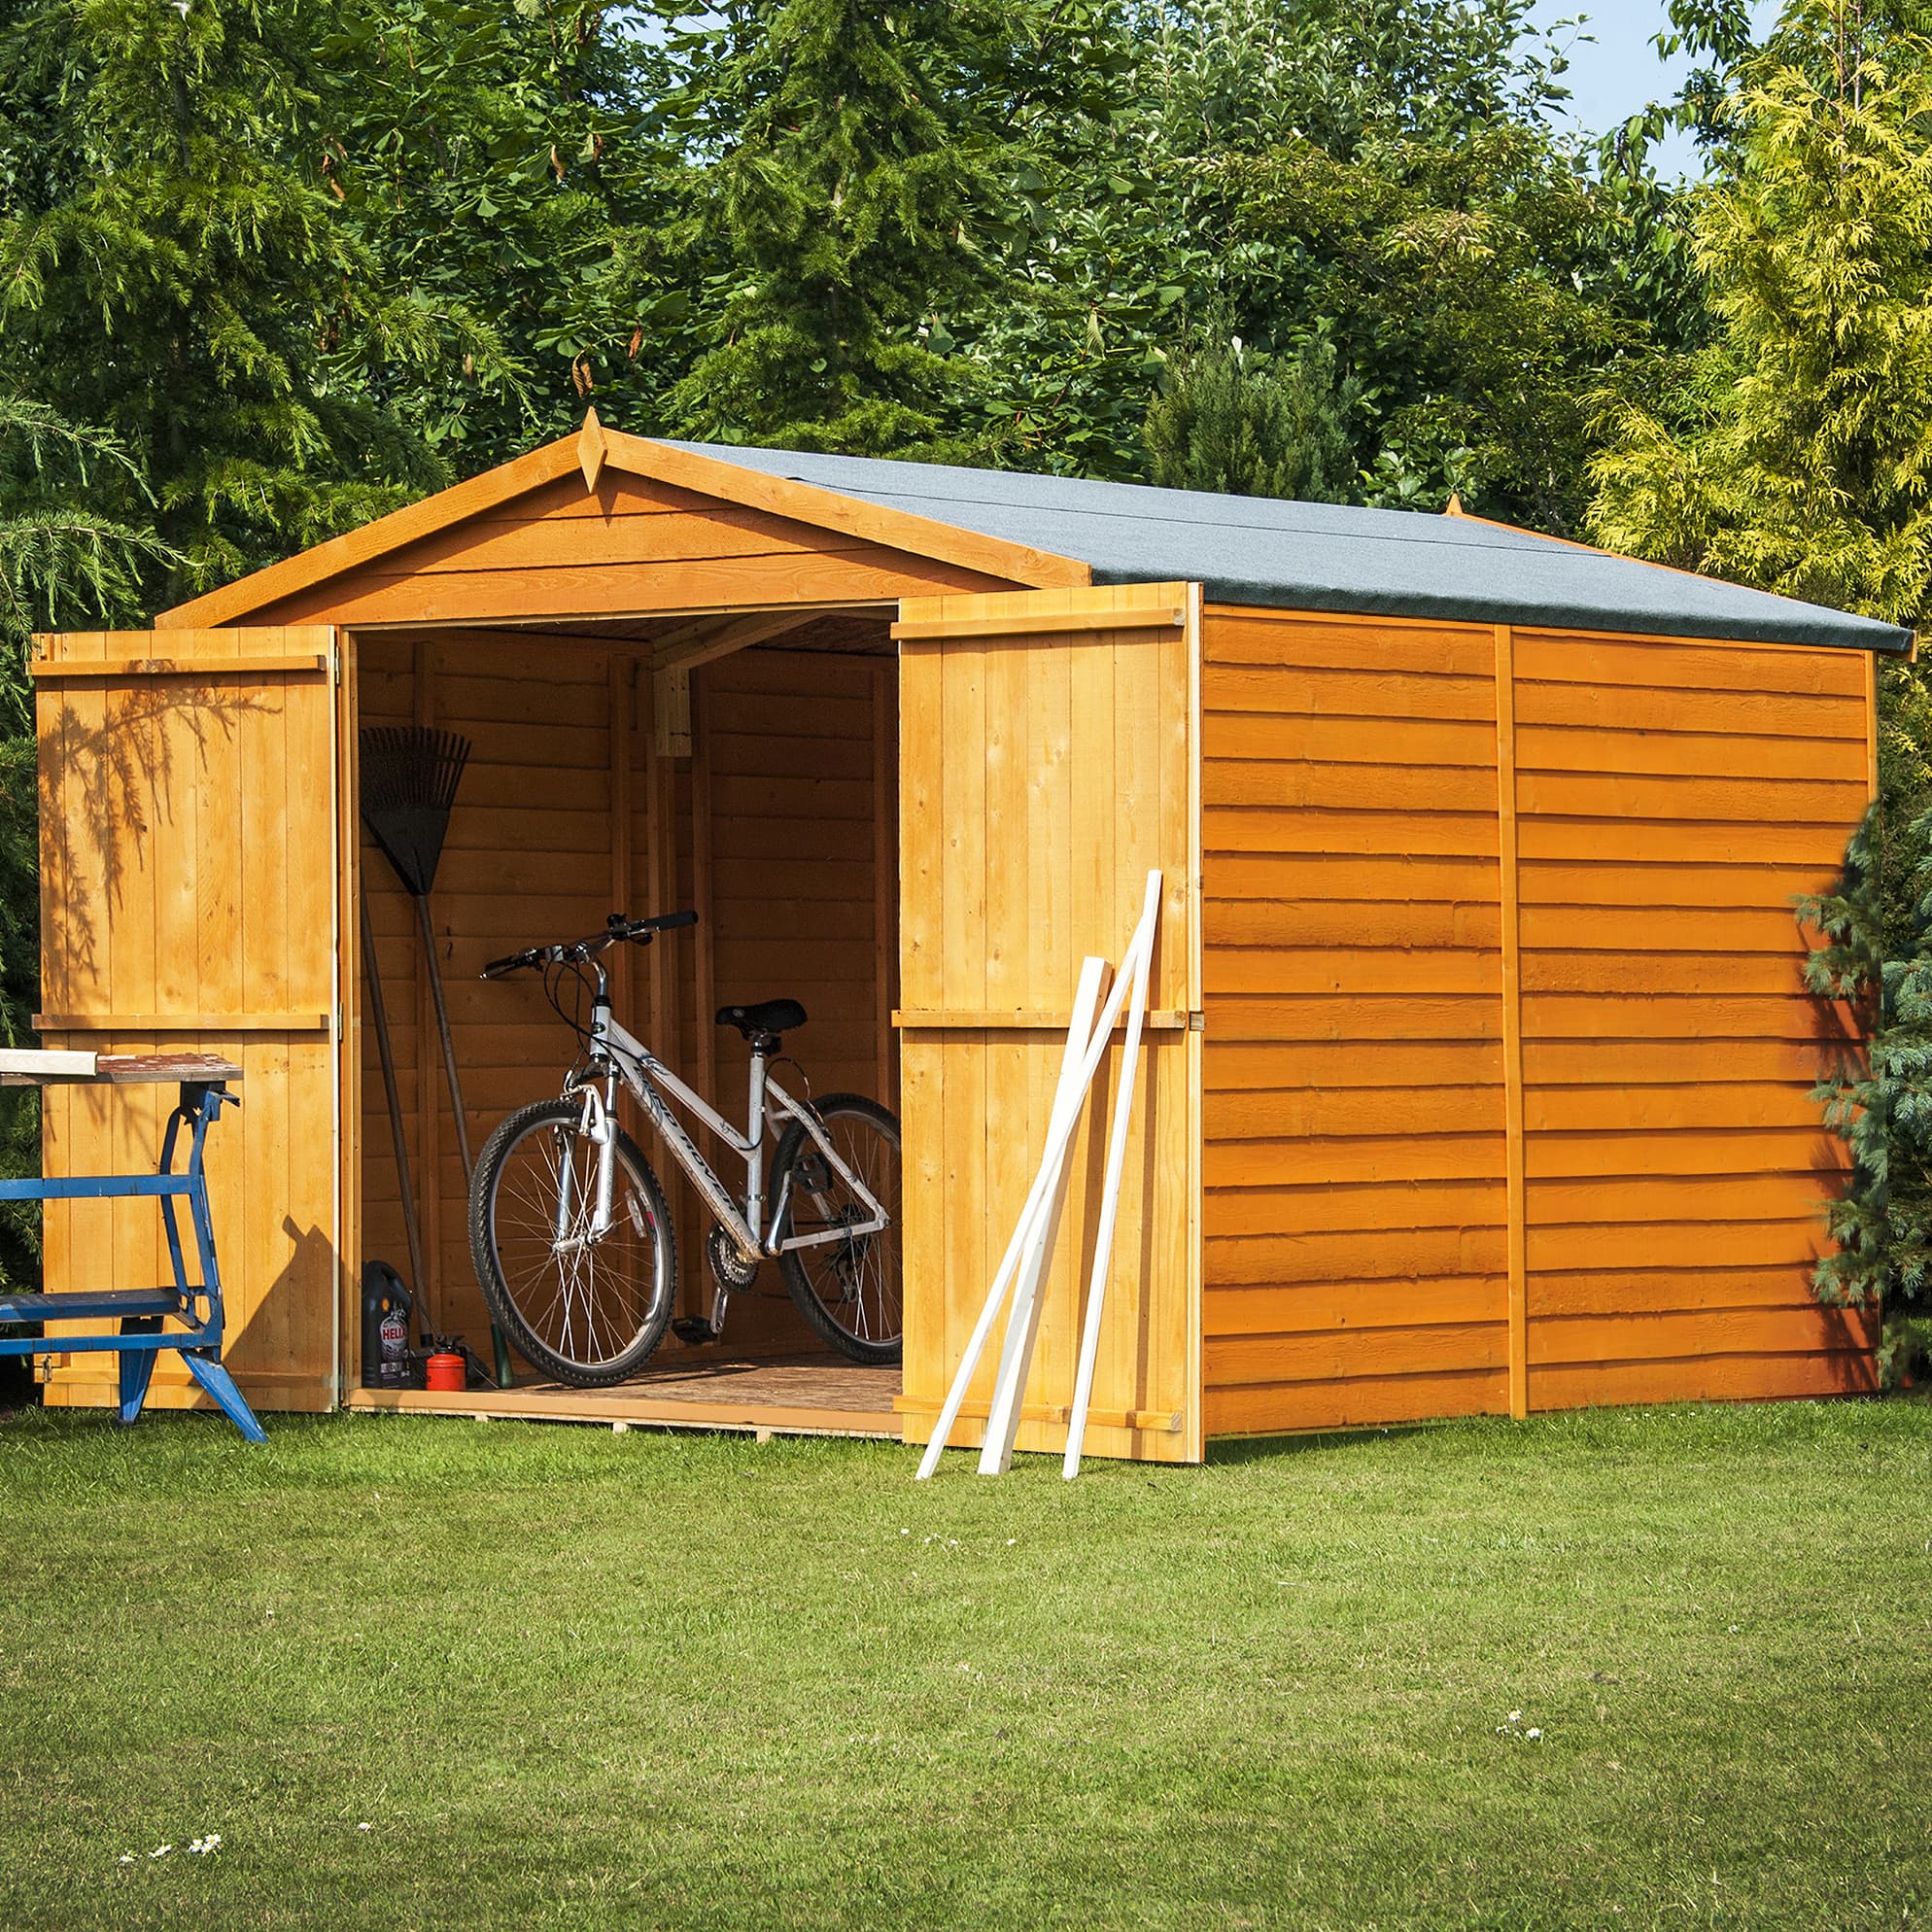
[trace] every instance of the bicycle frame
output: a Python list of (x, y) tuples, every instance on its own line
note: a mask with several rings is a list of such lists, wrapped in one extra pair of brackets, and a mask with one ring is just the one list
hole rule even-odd
[[(607, 1235), (614, 1216), (615, 1135), (611, 1125), (619, 1078), (634, 1095), (673, 1156), (748, 1260), (878, 1232), (889, 1224), (884, 1208), (837, 1154), (811, 1109), (794, 1098), (769, 1074), (769, 1056), (753, 1048), (749, 1076), (747, 1131), (741, 1132), (614, 1018), (604, 970), (593, 960), (596, 981), (590, 1044), (585, 1070), (566, 1083), (565, 1095), (583, 1095), (583, 1132), (599, 1146), (596, 1211), (582, 1235), (570, 1235), (576, 1206), (570, 1199), (571, 1164), (563, 1162), (556, 1226), (557, 1249), (586, 1245)], [(870, 1217), (867, 1221), (779, 1240), (789, 1200), (784, 1187), (766, 1217), (764, 1197), (765, 1132), (769, 1123), (776, 1132), (797, 1120), (835, 1171), (851, 1188)], [(742, 1205), (735, 1201), (673, 1110), (673, 1101), (690, 1111), (746, 1161), (746, 1183)]]

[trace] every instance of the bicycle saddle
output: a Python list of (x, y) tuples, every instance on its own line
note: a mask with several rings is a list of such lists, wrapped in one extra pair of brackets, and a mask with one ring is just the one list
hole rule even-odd
[(746, 1006), (727, 1006), (719, 1009), (715, 1018), (716, 1025), (736, 1027), (748, 1041), (762, 1037), (775, 1038), (805, 1023), (808, 1017), (805, 1009), (796, 1000), (780, 998)]

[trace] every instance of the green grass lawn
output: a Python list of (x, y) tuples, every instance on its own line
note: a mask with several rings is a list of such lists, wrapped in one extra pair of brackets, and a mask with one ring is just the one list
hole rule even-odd
[(960, 1457), (928, 1486), (901, 1448), (397, 1419), (272, 1420), (269, 1447), (251, 1450), (214, 1418), (152, 1416), (128, 1432), (91, 1416), (22, 1414), (0, 1429), (0, 1924), (229, 1926), (1904, 1926), (1932, 1912), (1932, 1407), (1901, 1402), (1610, 1412), (1268, 1444), (1190, 1471), (1094, 1465), (1071, 1487), (1041, 1458), (991, 1483)]

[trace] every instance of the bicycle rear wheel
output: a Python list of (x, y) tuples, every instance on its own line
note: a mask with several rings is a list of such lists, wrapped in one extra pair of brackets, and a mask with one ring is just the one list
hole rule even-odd
[[(837, 1093), (817, 1103), (812, 1111), (839, 1159), (881, 1205), (888, 1220), (883, 1229), (779, 1251), (779, 1267), (795, 1302), (820, 1337), (857, 1363), (884, 1365), (901, 1360), (903, 1338), (902, 1197), (899, 1122), (888, 1110), (862, 1096)], [(833, 1165), (802, 1121), (794, 1120), (781, 1137), (774, 1158), (774, 1187), (787, 1189), (784, 1239), (865, 1225), (874, 1216)]]
[(675, 1254), (670, 1212), (659, 1182), (635, 1142), (611, 1123), (616, 1134), (611, 1224), (602, 1236), (593, 1235), (600, 1149), (581, 1132), (581, 1103), (564, 1097), (524, 1107), (500, 1123), (478, 1160), (470, 1194), (470, 1243), (478, 1280), (492, 1314), (532, 1366), (563, 1382), (587, 1388), (619, 1383), (640, 1370), (667, 1331), (675, 1297)]

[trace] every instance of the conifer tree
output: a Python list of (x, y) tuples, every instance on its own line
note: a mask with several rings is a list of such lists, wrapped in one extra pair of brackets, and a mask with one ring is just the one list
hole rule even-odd
[(867, 454), (942, 453), (951, 404), (974, 385), (972, 367), (952, 352), (943, 313), (983, 274), (984, 222), (996, 180), (1008, 25), (998, 0), (907, 0), (886, 10), (850, 0), (738, 0), (696, 56), (687, 95), (712, 147), (698, 230), (720, 294), (699, 361), (671, 396), (670, 412), (685, 432), (703, 437)]
[[(152, 602), (189, 594), (388, 509), (440, 478), (420, 440), (367, 392), (366, 371), (382, 351), (415, 354), (411, 316), (377, 311), (377, 277), (325, 188), (300, 11), (291, 0), (53, 0), (26, 11), (0, 42), (0, 165), (9, 192), (0, 220), (0, 367), (67, 418), (110, 431), (153, 480), (160, 534), (183, 557)], [(109, 512), (132, 508), (124, 492), (102, 502)]]
[(1239, 345), (1186, 362), (1150, 407), (1145, 429), (1153, 482), (1165, 487), (1319, 501), (1346, 501), (1355, 477), (1343, 397), (1335, 394), (1333, 347), (1319, 339), (1309, 342), (1292, 361), (1263, 362), (1243, 354)]

